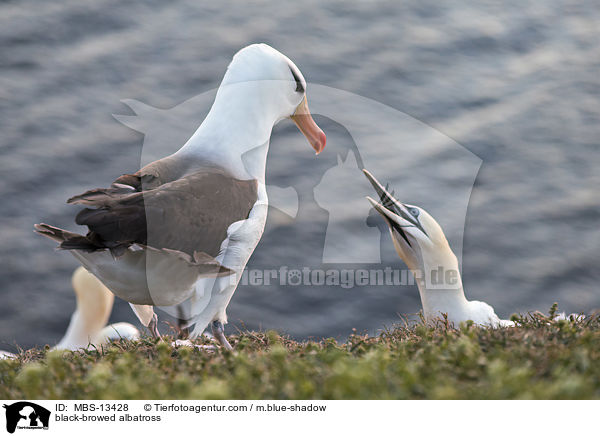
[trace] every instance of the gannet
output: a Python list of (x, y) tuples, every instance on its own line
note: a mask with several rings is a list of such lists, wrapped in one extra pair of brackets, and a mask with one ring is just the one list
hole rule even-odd
[[(132, 340), (139, 337), (139, 331), (131, 324), (122, 322), (106, 325), (112, 309), (114, 298), (114, 294), (107, 288), (94, 276), (88, 272), (82, 267), (78, 267), (73, 273), (71, 282), (76, 298), (76, 311), (72, 314), (70, 323), (64, 336), (53, 349), (59, 349), (74, 350), (91, 347), (98, 347), (111, 341), (123, 338)], [(0, 359), (11, 359), (17, 356), (7, 351), (0, 350)]]
[(112, 340), (123, 338), (132, 340), (139, 337), (139, 332), (136, 327), (126, 322), (122, 322), (106, 325), (112, 310), (115, 295), (99, 281), (96, 277), (80, 266), (75, 271), (72, 276), (72, 285), (76, 298), (76, 311), (72, 314), (70, 323), (64, 336), (53, 349), (62, 349), (75, 350), (92, 346), (98, 347)]
[(510, 326), (514, 325), (513, 321), (499, 319), (491, 305), (481, 301), (470, 301), (466, 299), (458, 266), (457, 258), (451, 249), (440, 225), (423, 209), (417, 206), (401, 203), (366, 170), (362, 170), (377, 192), (380, 203), (369, 197), (366, 197), (388, 225), (394, 246), (398, 254), (415, 276), (426, 322), (430, 323), (446, 314), (449, 322), (457, 326), (461, 322), (470, 320), (479, 325), (491, 327)]
[(140, 320), (155, 336), (159, 336), (154, 306), (171, 307), (185, 303), (188, 325), (195, 324), (191, 337), (200, 336), (210, 322), (215, 337), (225, 348), (232, 349), (223, 332), (223, 323), (227, 322), (226, 309), (248, 260), (262, 235), (266, 219), (268, 201), (264, 182), (266, 159), (272, 127), (282, 119), (291, 118), (318, 154), (325, 148), (326, 136), (313, 120), (307, 104), (305, 79), (296, 65), (284, 55), (266, 44), (255, 44), (238, 51), (229, 65), (208, 115), (192, 137), (174, 154), (151, 163), (135, 173), (117, 178), (110, 188), (92, 190), (69, 199), (67, 203), (88, 206), (76, 216), (76, 223), (88, 226), (89, 232), (84, 236), (45, 224), (35, 225), (37, 232), (60, 243), (59, 248), (68, 250), (116, 295), (129, 302)]

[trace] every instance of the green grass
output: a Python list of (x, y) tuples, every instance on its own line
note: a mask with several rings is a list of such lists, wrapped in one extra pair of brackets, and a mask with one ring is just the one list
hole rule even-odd
[(245, 332), (229, 338), (236, 349), (232, 352), (221, 350), (211, 353), (188, 348), (173, 349), (168, 343), (146, 338), (134, 342), (118, 341), (101, 349), (83, 352), (63, 352), (43, 350), (30, 350), (20, 353), (17, 360), (0, 360), (0, 398), (57, 399), (402, 399), (567, 399), (600, 398), (600, 317), (596, 315), (583, 320), (557, 321), (537, 313), (514, 318), (519, 326), (513, 328), (485, 329), (466, 324), (454, 329), (442, 320), (433, 328), (420, 324), (410, 327), (398, 327), (385, 331), (376, 337), (353, 333), (344, 344), (328, 339), (318, 342), (297, 342), (271, 331), (264, 333)]

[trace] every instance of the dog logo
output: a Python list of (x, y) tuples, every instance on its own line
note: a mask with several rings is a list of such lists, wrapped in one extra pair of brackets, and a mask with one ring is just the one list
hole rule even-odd
[(48, 429), (51, 412), (45, 408), (34, 403), (25, 401), (21, 401), (10, 405), (2, 405), (6, 410), (6, 428), (9, 433), (14, 433), (17, 428), (22, 429)]

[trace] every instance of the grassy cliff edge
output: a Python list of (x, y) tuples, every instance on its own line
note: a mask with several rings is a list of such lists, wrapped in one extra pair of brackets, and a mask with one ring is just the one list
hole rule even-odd
[(265, 333), (245, 332), (230, 337), (235, 351), (217, 350), (212, 352), (184, 347), (171, 347), (169, 338), (161, 342), (146, 337), (134, 342), (121, 340), (96, 350), (69, 352), (34, 349), (21, 352), (16, 360), (0, 360), (0, 398), (57, 399), (410, 399), (569, 399), (600, 398), (600, 315), (595, 315), (582, 319), (560, 320), (537, 313), (514, 317), (517, 327), (494, 329), (479, 328), (465, 323), (454, 329), (441, 319), (434, 328), (424, 325), (400, 326), (384, 331), (376, 337), (354, 333), (342, 344), (333, 339), (299, 342), (270, 331)]

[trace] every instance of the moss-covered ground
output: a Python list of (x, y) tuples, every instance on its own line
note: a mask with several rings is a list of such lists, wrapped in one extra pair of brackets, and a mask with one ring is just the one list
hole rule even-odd
[(74, 352), (64, 352), (41, 349), (22, 351), (15, 360), (0, 360), (0, 398), (55, 399), (461, 399), (569, 399), (600, 398), (600, 317), (596, 315), (583, 319), (559, 320), (536, 313), (525, 316), (514, 316), (517, 327), (494, 329), (479, 328), (465, 323), (454, 329), (441, 319), (435, 328), (422, 324), (394, 327), (375, 337), (353, 333), (344, 343), (331, 339), (299, 342), (273, 332), (244, 332), (229, 337), (235, 351), (219, 349), (213, 352), (185, 347), (173, 348), (169, 337), (162, 341), (146, 338), (133, 342), (122, 340), (94, 350)]

